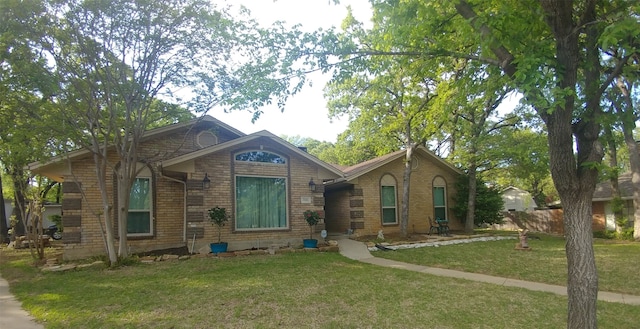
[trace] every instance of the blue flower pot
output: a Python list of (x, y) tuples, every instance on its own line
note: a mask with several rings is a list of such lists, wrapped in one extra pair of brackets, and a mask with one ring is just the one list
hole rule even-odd
[(223, 242), (219, 243), (210, 243), (210, 246), (211, 252), (215, 254), (227, 252), (228, 244), (227, 242)]
[(303, 247), (306, 248), (317, 248), (318, 239), (303, 239)]

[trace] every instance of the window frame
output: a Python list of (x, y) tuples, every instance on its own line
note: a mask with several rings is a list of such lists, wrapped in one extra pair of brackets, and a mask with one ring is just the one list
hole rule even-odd
[[(432, 190), (432, 197), (433, 213), (434, 219), (437, 219), (439, 216), (436, 215), (436, 209), (440, 209), (444, 210), (444, 216), (443, 220), (448, 220), (448, 212), (447, 207), (448, 203), (447, 196), (447, 190), (446, 181), (442, 176), (437, 176), (433, 179)], [(442, 189), (442, 194), (444, 204), (436, 206), (436, 189)]]
[[(249, 163), (255, 163), (271, 165), (285, 166), (288, 165), (288, 159), (284, 156), (275, 152), (270, 151), (261, 149), (249, 149), (234, 153), (233, 158), (234, 162)], [(253, 152), (258, 152), (271, 155), (278, 158), (283, 162), (260, 161), (254, 160), (250, 160), (252, 159), (246, 160), (238, 159), (237, 156), (244, 154), (251, 153)]]
[[(267, 231), (281, 231), (290, 229), (289, 191), (289, 179), (285, 176), (256, 175), (242, 174), (234, 174), (234, 186), (233, 184), (234, 191), (233, 195), (234, 201), (234, 221), (233, 230), (237, 232), (253, 232), (258, 231), (262, 232)], [(280, 179), (284, 180), (284, 200), (285, 222), (285, 226), (275, 227), (270, 227), (264, 228), (258, 227), (242, 228), (238, 227), (239, 220), (238, 209), (239, 204), (238, 201), (238, 177), (246, 177), (264, 179)]]
[[(380, 180), (380, 216), (381, 224), (384, 226), (399, 225), (398, 214), (398, 194), (397, 181), (393, 175), (389, 174), (384, 174)], [(385, 206), (384, 201), (384, 195), (383, 193), (384, 187), (391, 187), (393, 190), (394, 202), (394, 206)], [(385, 222), (385, 209), (394, 209), (394, 222)]]
[(137, 209), (132, 211), (131, 207), (131, 203), (129, 200), (129, 208), (127, 212), (127, 224), (130, 220), (129, 213), (133, 212), (140, 213), (149, 213), (149, 233), (129, 233), (128, 228), (127, 229), (127, 237), (150, 237), (154, 236), (155, 229), (154, 224), (154, 200), (155, 184), (151, 170), (145, 164), (144, 167), (141, 171), (134, 179), (144, 179), (148, 180), (149, 184), (149, 188), (148, 199), (149, 209), (141, 210)]

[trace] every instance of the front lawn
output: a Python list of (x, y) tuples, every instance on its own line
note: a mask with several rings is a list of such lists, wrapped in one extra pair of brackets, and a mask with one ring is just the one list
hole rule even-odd
[[(565, 251), (565, 240), (560, 237), (541, 235), (537, 235), (541, 240), (533, 239), (528, 240), (532, 251), (521, 251), (513, 249), (518, 240), (505, 240), (485, 242), (478, 242), (438, 247), (427, 247), (416, 249), (406, 249), (389, 252), (374, 252), (373, 256), (416, 264), (512, 278), (517, 279), (560, 285), (566, 285), (567, 279), (567, 265)], [(636, 275), (640, 261), (640, 243), (595, 239), (594, 247), (599, 278), (599, 290), (625, 293), (635, 295), (640, 295), (640, 281), (633, 279)]]
[[(409, 271), (380, 267), (347, 259), (336, 253), (301, 253), (239, 257), (227, 259), (203, 258), (127, 266), (116, 269), (86, 269), (60, 273), (43, 273), (30, 266), (28, 253), (0, 249), (0, 271), (26, 309), (48, 328), (518, 328), (561, 328), (566, 326), (566, 297), (521, 289), (440, 277)], [(637, 325), (640, 307), (613, 303), (598, 302), (598, 320), (600, 328), (630, 328)]]

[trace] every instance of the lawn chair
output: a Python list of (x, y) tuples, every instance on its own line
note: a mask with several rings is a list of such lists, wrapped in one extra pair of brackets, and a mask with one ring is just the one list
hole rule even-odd
[(429, 221), (430, 226), (428, 235), (431, 235), (432, 230), (435, 230), (438, 234), (440, 233), (440, 229), (438, 225), (433, 220), (430, 215), (429, 217), (428, 215)]
[(448, 236), (450, 235), (449, 231), (448, 220), (444, 219), (442, 219), (438, 217), (437, 219), (436, 217), (436, 222), (438, 225), (438, 231), (440, 235)]

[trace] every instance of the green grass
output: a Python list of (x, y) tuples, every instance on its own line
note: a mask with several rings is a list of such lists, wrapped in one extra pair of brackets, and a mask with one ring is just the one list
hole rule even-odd
[[(565, 252), (565, 242), (563, 238), (551, 236), (541, 235), (539, 240), (532, 239), (528, 241), (532, 251), (521, 251), (513, 249), (518, 240), (505, 240), (443, 246), (437, 248), (429, 247), (414, 249), (407, 249), (390, 252), (375, 252), (373, 256), (380, 257), (416, 264), (512, 278), (517, 279), (560, 285), (566, 285), (567, 279), (567, 264)], [(594, 243), (594, 248), (599, 278), (599, 290), (604, 291), (618, 292), (636, 295), (640, 295), (640, 282), (631, 278), (637, 273), (640, 262), (640, 243), (630, 242), (624, 242), (596, 239)]]
[[(337, 253), (300, 253), (241, 257), (226, 259), (207, 258), (149, 264), (141, 264), (113, 269), (88, 269), (59, 273), (41, 273), (29, 265), (28, 254), (0, 250), (1, 272), (25, 308), (48, 328), (518, 328), (560, 328), (566, 326), (566, 297), (551, 294), (435, 276), (409, 271), (380, 267), (346, 259)], [(630, 328), (637, 326), (640, 307), (599, 301), (598, 318), (600, 328)]]

